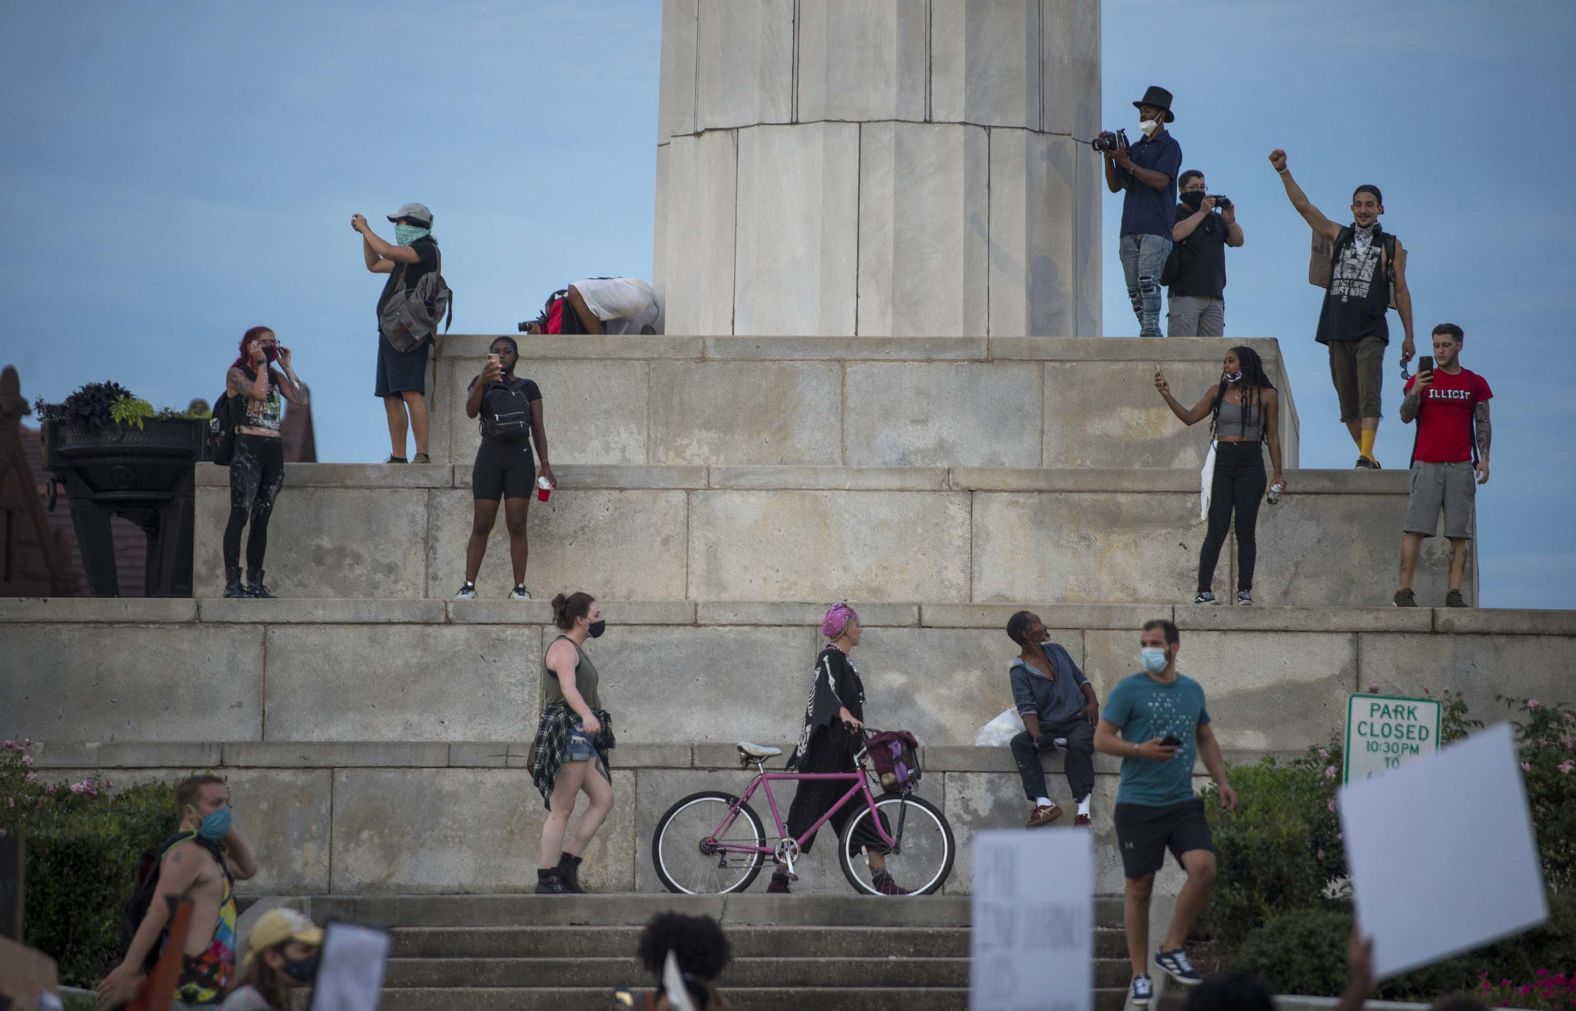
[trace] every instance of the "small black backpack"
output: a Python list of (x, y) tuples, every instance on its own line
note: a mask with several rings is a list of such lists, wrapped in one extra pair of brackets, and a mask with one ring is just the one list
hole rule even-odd
[[(208, 851), (223, 868), (223, 851), (218, 843), (204, 838), (193, 831), (182, 831), (169, 837), (157, 847), (144, 851), (140, 859), (132, 897), (124, 904), (120, 932), (120, 951), (123, 956), (129, 949), (137, 931), (146, 917), (157, 889), (163, 856), (175, 845), (189, 839)], [(159, 957), (161, 945), (155, 945), (145, 956), (141, 971), (150, 972)]]
[(243, 407), (242, 398), (234, 396), (226, 389), (215, 402), (208, 424), (206, 439), (207, 459), (220, 466), (229, 466), (233, 458), (238, 423), (237, 414)]

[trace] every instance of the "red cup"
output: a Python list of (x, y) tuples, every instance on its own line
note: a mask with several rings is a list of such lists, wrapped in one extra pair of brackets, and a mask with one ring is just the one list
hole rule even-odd
[(539, 477), (537, 483), (537, 495), (540, 502), (548, 502), (554, 486), (544, 477)]

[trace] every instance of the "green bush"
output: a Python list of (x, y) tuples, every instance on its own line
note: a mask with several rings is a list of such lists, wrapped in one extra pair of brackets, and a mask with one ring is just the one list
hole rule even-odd
[(1576, 713), (1568, 704), (1546, 705), (1535, 699), (1515, 700), (1501, 698), (1505, 704), (1519, 710), (1521, 717), (1515, 720), (1516, 735), (1531, 816), (1535, 827), (1540, 858), (1546, 885), (1552, 889), (1567, 890), (1576, 887)]
[(90, 987), (119, 959), (120, 909), (130, 895), (141, 854), (175, 830), (176, 820), (172, 786), (161, 783), (144, 784), (110, 794), (111, 783), (90, 778), (68, 786), (46, 785), (31, 768), (30, 741), (18, 745), (8, 740), (0, 751), (0, 833), (20, 836), (25, 844), (26, 875), (25, 942), (56, 959), (62, 984)]

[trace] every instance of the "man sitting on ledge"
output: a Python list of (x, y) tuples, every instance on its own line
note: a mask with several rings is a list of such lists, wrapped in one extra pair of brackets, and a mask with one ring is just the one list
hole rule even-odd
[(1022, 650), (1009, 672), (1014, 702), (1026, 729), (1011, 740), (1011, 747), (1025, 791), (1032, 808), (1026, 827), (1035, 828), (1048, 825), (1062, 814), (1062, 809), (1049, 798), (1039, 752), (1060, 747), (1066, 750), (1065, 773), (1077, 810), (1074, 826), (1090, 826), (1090, 800), (1094, 782), (1094, 729), (1099, 709), (1094, 690), (1063, 645), (1048, 641), (1048, 632), (1038, 616), (1026, 610), (1012, 614), (1005, 631)]

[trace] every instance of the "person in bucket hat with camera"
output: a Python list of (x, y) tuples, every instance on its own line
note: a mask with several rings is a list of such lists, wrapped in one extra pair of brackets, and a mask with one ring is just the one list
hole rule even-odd
[(1129, 296), (1140, 325), (1140, 336), (1162, 337), (1159, 323), (1162, 298), (1160, 277), (1173, 245), (1172, 235), (1177, 199), (1177, 181), (1183, 158), (1181, 147), (1164, 127), (1176, 119), (1171, 109), (1173, 96), (1167, 89), (1151, 85), (1141, 99), (1133, 102), (1139, 115), (1142, 138), (1129, 146), (1120, 135), (1110, 145), (1102, 145), (1107, 186), (1112, 193), (1125, 191), (1118, 249)]

